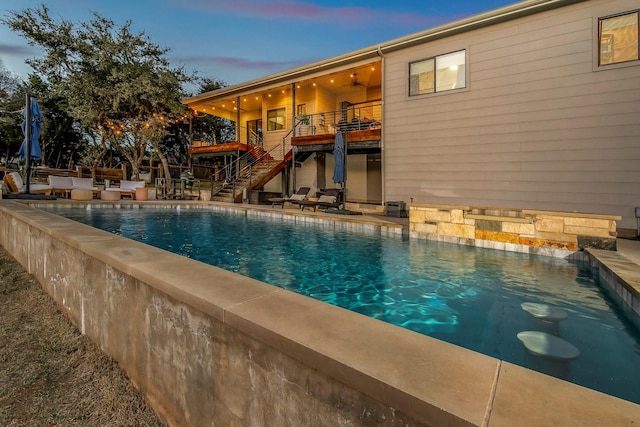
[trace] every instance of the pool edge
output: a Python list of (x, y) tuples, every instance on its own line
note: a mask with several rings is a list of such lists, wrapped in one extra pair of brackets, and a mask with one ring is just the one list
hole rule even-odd
[[(223, 316), (223, 323), (297, 360), (311, 358), (300, 362), (328, 375), (342, 383), (353, 381), (359, 392), (373, 397), (380, 403), (402, 409), (423, 424), (446, 421), (452, 425), (503, 425), (520, 423), (524, 418), (538, 421), (541, 417), (559, 420), (568, 415), (554, 403), (567, 395), (567, 383), (573, 400), (590, 402), (571, 415), (573, 420), (588, 424), (598, 417), (595, 412), (607, 415), (609, 421), (625, 423), (640, 416), (640, 406), (522, 368), (503, 363), (496, 365), (486, 355), (477, 360), (489, 360), (484, 369), (484, 381), (482, 396), (469, 396), (471, 390), (463, 385), (469, 378), (459, 376), (461, 370), (451, 369), (448, 389), (455, 388), (453, 396), (445, 402), (425, 401), (425, 397), (413, 395), (406, 390), (399, 390), (403, 381), (410, 383), (422, 375), (405, 375), (403, 380), (383, 379), (390, 374), (383, 372), (381, 377), (371, 373), (378, 371), (355, 367), (361, 362), (347, 363), (325, 353), (320, 343), (306, 342), (300, 338), (300, 322), (283, 322), (273, 325), (268, 323), (276, 320), (277, 309), (283, 294), (247, 299), (226, 307), (218, 316)], [(1, 232), (0, 243), (20, 262), (43, 283), (46, 275), (43, 262), (30, 255), (32, 245), (37, 248), (37, 238), (53, 235), (42, 215), (28, 216), (38, 211), (18, 204), (0, 203)], [(127, 368), (129, 362), (117, 358), (140, 388), (148, 391), (155, 388), (147, 384), (154, 378), (146, 378), (139, 372), (139, 367)], [(128, 274), (136, 281), (150, 282), (149, 286), (158, 289), (149, 274), (140, 275), (140, 266), (131, 266)], [(179, 290), (171, 297), (185, 304), (192, 304), (193, 291)], [(70, 247), (79, 249), (92, 243), (74, 241), (72, 237), (59, 235), (54, 238), (65, 240)], [(518, 395), (524, 387), (532, 396), (523, 406)], [(89, 253), (90, 264), (108, 262), (108, 255), (101, 259)], [(164, 279), (162, 293), (170, 292), (175, 286)], [(392, 361), (402, 356), (395, 354), (378, 354)], [(28, 238), (26, 246), (16, 231), (22, 230)], [(517, 372), (518, 381), (508, 381), (510, 373)], [(540, 413), (540, 409), (549, 405), (558, 408)], [(200, 311), (206, 311), (206, 301), (201, 301)], [(333, 351), (340, 351), (339, 345), (334, 344)], [(469, 354), (473, 353), (472, 361), (477, 353), (462, 349)], [(301, 310), (299, 315), (303, 317), (308, 310)], [(599, 401), (598, 408), (594, 408), (593, 401)], [(75, 308), (66, 307), (67, 314)], [(156, 396), (151, 401), (160, 401), (160, 397)], [(328, 329), (325, 333), (329, 337), (332, 331)], [(556, 394), (563, 389), (562, 397)], [(164, 409), (171, 413), (180, 411)], [(427, 384), (427, 396), (431, 392)], [(483, 410), (477, 410), (479, 402)], [(476, 369), (467, 365), (465, 369)], [(59, 304), (66, 304), (57, 298)], [(90, 337), (99, 341), (100, 337)], [(161, 401), (160, 406), (168, 404)], [(424, 362), (428, 367), (428, 358)]]

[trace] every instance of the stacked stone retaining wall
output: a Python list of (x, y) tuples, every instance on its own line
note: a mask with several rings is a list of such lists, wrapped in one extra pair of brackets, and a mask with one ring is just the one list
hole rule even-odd
[(463, 206), (419, 204), (412, 204), (409, 208), (409, 228), (411, 238), (443, 241), (481, 247), (561, 257), (565, 257), (588, 248), (616, 250), (616, 221), (620, 220), (621, 216), (567, 212), (490, 208)]

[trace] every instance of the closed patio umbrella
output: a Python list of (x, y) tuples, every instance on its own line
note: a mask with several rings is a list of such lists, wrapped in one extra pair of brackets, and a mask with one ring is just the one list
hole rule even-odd
[(42, 152), (40, 147), (39, 140), (41, 129), (41, 124), (43, 116), (37, 101), (38, 100), (27, 93), (25, 107), (21, 113), (25, 119), (21, 125), (25, 137), (19, 151), (19, 157), (25, 160), (26, 170), (26, 193), (29, 194), (30, 188), (30, 164), (31, 160), (40, 160), (42, 156)]
[(343, 203), (345, 203), (345, 147), (343, 136), (341, 131), (336, 132), (333, 154), (335, 158), (335, 162), (333, 178), (334, 183), (341, 183), (342, 199)]
[(342, 208), (330, 208), (325, 211), (328, 212), (349, 215), (361, 215), (361, 212), (346, 210), (346, 145), (341, 130), (336, 133), (333, 153), (335, 158), (335, 164), (333, 178), (334, 183), (341, 183), (342, 201)]
[(335, 157), (335, 164), (333, 178), (334, 183), (339, 183), (344, 185), (345, 179), (345, 146), (341, 130), (336, 133), (333, 153)]
[[(38, 161), (42, 158), (42, 153), (39, 141), (41, 130), (41, 124), (43, 116), (39, 107), (37, 99), (32, 97), (28, 97), (30, 100), (29, 112), (26, 107), (23, 109), (22, 114), (25, 119), (21, 125), (25, 137), (20, 148), (19, 153), (20, 158), (27, 161), (27, 155), (29, 155), (29, 160), (34, 160)], [(27, 121), (28, 119), (31, 123), (30, 130), (26, 128)], [(27, 137), (30, 143), (31, 144), (27, 145)]]

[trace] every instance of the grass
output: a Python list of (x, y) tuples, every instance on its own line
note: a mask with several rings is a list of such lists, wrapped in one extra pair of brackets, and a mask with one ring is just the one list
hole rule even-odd
[(117, 364), (77, 330), (59, 309), (55, 302), (42, 289), (33, 276), (29, 274), (0, 246), (0, 426), (163, 426), (159, 420)]

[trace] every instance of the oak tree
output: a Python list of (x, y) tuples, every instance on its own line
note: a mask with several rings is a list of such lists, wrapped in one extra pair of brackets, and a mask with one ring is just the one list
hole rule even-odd
[(172, 68), (166, 56), (168, 49), (158, 46), (143, 32), (133, 32), (131, 20), (120, 26), (94, 12), (91, 21), (77, 24), (64, 19), (54, 20), (45, 4), (35, 8), (29, 8), (22, 11), (12, 11), (2, 22), (14, 31), (20, 34), (32, 45), (39, 46), (43, 51), (43, 57), (29, 59), (28, 62), (46, 81), (54, 96), (64, 99), (69, 115), (78, 120), (87, 131), (93, 133), (95, 137), (93, 164), (94, 171), (110, 148), (118, 150), (131, 164), (134, 179), (138, 179), (139, 167), (144, 157), (151, 148), (160, 149), (158, 142), (166, 131), (165, 117), (182, 117), (186, 110), (180, 102), (183, 84), (191, 81), (192, 77), (187, 75), (182, 68)]

